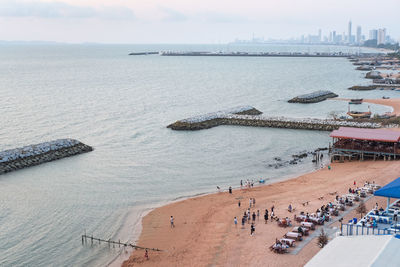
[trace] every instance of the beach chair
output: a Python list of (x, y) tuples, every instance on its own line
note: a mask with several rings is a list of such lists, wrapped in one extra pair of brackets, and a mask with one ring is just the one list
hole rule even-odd
[(289, 232), (285, 234), (284, 237), (289, 239), (293, 239), (297, 241), (301, 241), (302, 239), (301, 235), (302, 234), (293, 232)]
[(281, 241), (280, 242), (285, 244), (291, 247), (294, 247), (295, 245), (295, 240), (291, 239), (283, 238), (279, 240)]

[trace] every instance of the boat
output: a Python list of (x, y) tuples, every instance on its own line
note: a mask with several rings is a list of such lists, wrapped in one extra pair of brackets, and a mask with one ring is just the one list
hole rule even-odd
[(362, 104), (363, 99), (351, 99), (349, 102), (349, 104)]
[(347, 114), (348, 115), (354, 118), (370, 118), (372, 113), (371, 114), (370, 108), (368, 105), (368, 112), (351, 111), (350, 110), (350, 106), (348, 111)]

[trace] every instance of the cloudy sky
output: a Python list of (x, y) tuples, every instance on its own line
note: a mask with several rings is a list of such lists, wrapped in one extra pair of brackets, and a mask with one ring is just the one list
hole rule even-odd
[(356, 25), (361, 25), (364, 33), (368, 36), (368, 29), (385, 27), (390, 35), (396, 39), (400, 40), (400, 0), (254, 0), (94, 0), (0, 0), (0, 40), (40, 40), (76, 43), (85, 42), (116, 43), (224, 43), (236, 39), (250, 39), (253, 35), (273, 39), (296, 37), (305, 34), (316, 34), (320, 27), (324, 36), (334, 29), (339, 33), (346, 31), (348, 20), (352, 20), (354, 33)]

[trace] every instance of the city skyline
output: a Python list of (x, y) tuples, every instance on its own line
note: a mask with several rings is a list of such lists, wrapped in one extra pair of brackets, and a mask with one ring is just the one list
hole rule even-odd
[(379, 5), (388, 9), (381, 12), (377, 11), (375, 2), (370, 0), (355, 0), (350, 2), (342, 0), (320, 2), (309, 0), (302, 0), (294, 2), (289, 0), (273, 1), (250, 0), (245, 2), (222, 0), (215, 2), (208, 0), (196, 0), (188, 2), (181, 0), (154, 0), (146, 2), (135, 0), (128, 1), (124, 0), (1, 0), (0, 5), (0, 40), (16, 40), (29, 41), (36, 40), (75, 43), (89, 42), (106, 43), (226, 43), (236, 39), (247, 39), (253, 35), (276, 39), (288, 39), (297, 37), (303, 33), (309, 33), (324, 29), (322, 34), (335, 29), (346, 32), (347, 23), (350, 18), (353, 23), (353, 36), (357, 25), (362, 25), (364, 35), (368, 35), (364, 29), (376, 29), (384, 27), (389, 29), (390, 34), (397, 42), (400, 38), (397, 15), (398, 0), (383, 0)]
[(367, 41), (376, 41), (376, 45), (387, 44), (394, 44), (399, 42), (399, 40), (393, 39), (388, 33), (387, 29), (384, 27), (373, 29), (363, 29), (362, 25), (353, 25), (352, 20), (348, 20), (347, 29), (342, 31), (338, 31), (334, 30), (326, 32), (326, 35), (322, 34), (323, 30), (318, 28), (318, 34), (304, 34), (299, 37), (292, 38), (288, 39), (278, 39), (259, 37), (253, 36), (251, 39), (247, 40), (234, 39), (236, 43), (257, 43), (280, 42), (298, 43), (323, 44), (332, 44), (355, 45), (363, 45)]

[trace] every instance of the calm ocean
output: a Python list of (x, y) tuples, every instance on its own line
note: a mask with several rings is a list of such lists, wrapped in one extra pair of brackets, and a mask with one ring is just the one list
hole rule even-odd
[[(326, 118), (330, 111), (347, 112), (346, 102), (329, 101), (307, 105), (286, 103), (290, 97), (317, 90), (331, 90), (343, 97), (360, 98), (390, 96), (397, 96), (398, 92), (386, 91), (355, 92), (346, 90), (350, 86), (370, 82), (363, 78), (366, 72), (356, 71), (353, 65), (345, 58), (271, 58), (127, 56), (132, 51), (186, 50), (217, 51), (300, 51), (309, 52), (358, 51), (357, 48), (326, 46), (295, 46), (259, 45), (251, 46), (219, 45), (0, 45), (0, 150), (66, 137), (75, 138), (95, 148), (93, 152), (49, 163), (0, 176), (0, 266), (104, 266), (119, 253), (119, 249), (109, 249), (107, 245), (81, 246), (81, 235), (85, 232), (106, 239), (111, 238), (123, 241), (135, 241), (133, 229), (143, 211), (177, 198), (215, 191), (216, 186), (238, 186), (241, 179), (269, 178), (268, 182), (315, 169), (309, 158), (300, 164), (277, 169), (269, 167), (275, 156), (285, 161), (294, 153), (329, 146), (329, 132), (225, 126), (195, 132), (178, 132), (165, 128), (168, 124), (187, 117), (242, 105), (252, 105), (268, 115)], [(372, 112), (383, 112), (389, 109), (372, 105)]]

